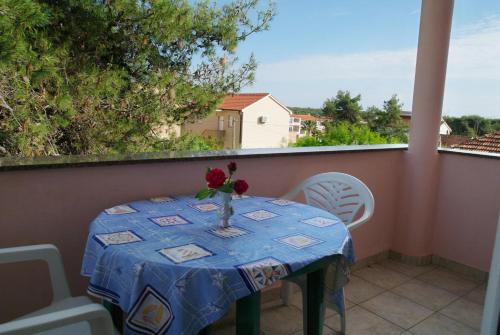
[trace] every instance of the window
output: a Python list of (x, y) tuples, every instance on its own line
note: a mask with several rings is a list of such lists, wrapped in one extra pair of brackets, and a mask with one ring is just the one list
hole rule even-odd
[(218, 119), (218, 129), (219, 131), (223, 131), (224, 129), (224, 116), (219, 116)]

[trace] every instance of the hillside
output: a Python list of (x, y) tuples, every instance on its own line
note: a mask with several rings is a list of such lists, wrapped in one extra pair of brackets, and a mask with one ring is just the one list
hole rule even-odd
[(322, 114), (322, 112), (321, 108), (300, 107), (299, 107), (287, 107), (295, 114), (305, 114), (314, 115), (318, 116)]

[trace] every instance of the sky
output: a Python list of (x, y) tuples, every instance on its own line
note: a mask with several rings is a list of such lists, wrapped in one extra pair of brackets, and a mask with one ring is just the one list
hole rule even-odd
[[(334, 96), (338, 90), (348, 90), (355, 94), (361, 94), (363, 107), (380, 106), (394, 94), (398, 95), (406, 110), (411, 110), (411, 105), (421, 4), (420, 0), (275, 0), (277, 14), (269, 30), (252, 36), (238, 47), (237, 54), (243, 61), (253, 53), (257, 59), (258, 67), (255, 83), (242, 92), (269, 92), (286, 106), (321, 107), (326, 99)], [(500, 118), (500, 0), (456, 0), (453, 19), (443, 111), (444, 115), (456, 116), (472, 114)]]

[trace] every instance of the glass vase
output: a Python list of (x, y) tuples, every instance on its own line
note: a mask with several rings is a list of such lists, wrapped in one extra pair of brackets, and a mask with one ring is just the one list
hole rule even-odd
[(218, 212), (219, 216), (219, 226), (222, 228), (226, 228), (230, 226), (230, 219), (234, 212), (231, 201), (232, 201), (232, 193), (230, 193), (220, 192), (220, 194), (222, 202), (221, 207)]

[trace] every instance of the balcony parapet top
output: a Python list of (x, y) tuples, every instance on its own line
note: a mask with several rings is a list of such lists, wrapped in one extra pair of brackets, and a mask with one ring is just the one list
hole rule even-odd
[(471, 156), (478, 157), (487, 158), (500, 159), (500, 154), (491, 152), (479, 151), (464, 150), (460, 149), (442, 148), (438, 148), (438, 152), (441, 153), (449, 153), (454, 154)]
[(24, 170), (56, 168), (81, 167), (115, 165), (124, 165), (150, 163), (157, 163), (181, 161), (229, 159), (252, 158), (284, 156), (317, 155), (344, 153), (389, 151), (400, 150), (407, 150), (408, 146), (405, 144), (386, 144), (382, 145), (349, 145), (339, 146), (305, 147), (277, 148), (228, 150), (189, 152), (158, 152), (104, 155), (79, 155), (36, 157), (8, 157), (0, 158), (0, 171)]

